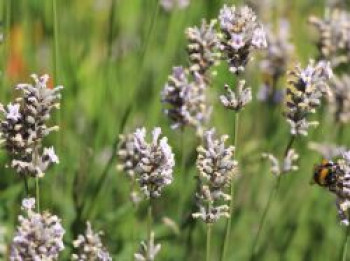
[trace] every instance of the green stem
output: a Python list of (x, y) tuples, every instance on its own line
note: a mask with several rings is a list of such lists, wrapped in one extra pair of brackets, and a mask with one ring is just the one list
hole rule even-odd
[[(182, 128), (181, 133), (181, 159), (180, 172), (180, 176), (181, 184), (182, 188), (186, 188), (187, 176), (189, 176), (185, 173), (186, 171), (186, 146), (185, 141), (186, 133), (185, 128)], [(186, 197), (187, 193), (181, 193), (179, 203), (179, 218), (181, 219), (184, 206), (185, 206), (186, 201)]]
[[(152, 199), (150, 198), (149, 202), (147, 218), (147, 242), (148, 250), (152, 249), (151, 248), (151, 244), (152, 224), (153, 220), (152, 213)], [(153, 260), (152, 257), (148, 256), (146, 261), (151, 261)], [(148, 253), (149, 254), (150, 254), (149, 250)]]
[(107, 180), (108, 174), (113, 165), (114, 161), (116, 157), (119, 141), (119, 133), (123, 132), (130, 114), (132, 110), (132, 104), (130, 104), (130, 105), (125, 111), (121, 120), (121, 121), (118, 133), (115, 138), (112, 147), (112, 151), (110, 157), (103, 170), (95, 189), (94, 194), (92, 201), (88, 207), (84, 206), (84, 217), (88, 216), (89, 218), (94, 211), (94, 210), (97, 204), (94, 204), (97, 202), (102, 191), (103, 186)]
[(141, 70), (143, 70), (145, 57), (147, 52), (148, 47), (152, 37), (156, 22), (158, 17), (160, 2), (159, 0), (155, 0), (155, 7), (154, 12), (152, 16), (151, 24), (147, 33), (143, 48), (141, 54), (141, 59), (140, 57), (141, 65)]
[[(228, 247), (230, 239), (231, 230), (232, 218), (234, 206), (234, 191), (235, 193), (234, 184), (235, 180), (232, 177), (230, 188), (231, 197), (230, 206), (230, 216), (231, 217), (226, 220), (226, 230), (223, 248), (221, 255), (221, 261), (224, 261), (226, 257)], [(233, 133), (234, 138), (235, 156), (236, 159), (237, 157), (237, 146), (238, 140), (239, 120), (239, 114), (238, 111), (235, 115), (234, 125), (234, 135)]]
[(38, 214), (40, 211), (40, 192), (39, 181), (39, 177), (36, 177), (35, 180), (36, 195), (37, 209)]
[(107, 53), (108, 59), (110, 59), (112, 55), (113, 36), (114, 26), (113, 28), (114, 23), (115, 11), (115, 4), (116, 0), (111, 0), (111, 4), (109, 18), (109, 28), (108, 32), (107, 47)]
[(29, 189), (28, 182), (26, 174), (24, 174), (23, 177), (24, 185), (26, 196), (27, 198), (29, 195)]
[(293, 144), (295, 140), (295, 137), (297, 136), (293, 135), (292, 135), (286, 148), (284, 152), (284, 157), (286, 157), (292, 147)]
[(210, 261), (211, 253), (211, 244), (212, 228), (212, 224), (208, 223), (207, 226), (207, 230), (206, 247), (206, 261)]
[[(132, 233), (132, 243), (136, 245), (138, 240), (137, 241), (138, 229), (138, 222), (137, 217), (138, 207), (137, 205), (133, 205), (133, 217), (132, 222), (133, 220)], [(130, 260), (134, 260), (134, 251), (132, 251)]]

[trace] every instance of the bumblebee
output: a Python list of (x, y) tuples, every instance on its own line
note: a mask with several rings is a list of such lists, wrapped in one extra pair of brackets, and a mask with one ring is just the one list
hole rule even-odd
[(339, 171), (339, 165), (336, 163), (324, 159), (321, 164), (314, 167), (313, 183), (315, 183), (322, 187), (328, 187), (328, 188), (336, 186), (338, 181)]

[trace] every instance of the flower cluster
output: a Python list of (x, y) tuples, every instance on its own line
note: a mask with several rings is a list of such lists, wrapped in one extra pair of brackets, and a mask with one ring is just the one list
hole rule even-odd
[(47, 86), (48, 76), (45, 75), (39, 78), (35, 75), (32, 75), (36, 85), (26, 84), (19, 84), (16, 88), (22, 92), (21, 97), (17, 98), (14, 103), (10, 103), (6, 107), (1, 105), (0, 108), (3, 118), (0, 123), (0, 130), (1, 138), (5, 148), (12, 158), (11, 165), (19, 174), (35, 177), (42, 177), (49, 166), (54, 163), (60, 163), (55, 153), (53, 147), (47, 148), (42, 148), (42, 140), (52, 131), (58, 130), (58, 126), (46, 126), (47, 122), (50, 118), (51, 110), (59, 108), (59, 103), (61, 86), (51, 89)]
[(171, 148), (168, 144), (167, 138), (164, 137), (159, 140), (161, 133), (161, 128), (154, 128), (152, 132), (152, 142), (148, 143), (146, 140), (146, 128), (139, 128), (134, 134), (134, 145), (138, 152), (139, 156), (139, 161), (135, 169), (136, 177), (142, 191), (147, 198), (155, 198), (160, 196), (163, 188), (173, 182), (173, 169), (175, 165), (174, 155)]
[(65, 232), (58, 217), (47, 212), (42, 213), (37, 213), (33, 210), (35, 205), (35, 198), (30, 198), (28, 199), (24, 199), (22, 203), (22, 209), (27, 212), (25, 216), (20, 215), (18, 219), (20, 224), (17, 229), (12, 243), (10, 259), (11, 261), (30, 260), (47, 260), (49, 261), (58, 260), (59, 253), (64, 249), (63, 240), (63, 236)]
[(319, 124), (315, 121), (309, 122), (307, 116), (311, 113), (315, 113), (316, 109), (321, 103), (321, 99), (324, 95), (329, 93), (329, 87), (327, 83), (332, 76), (332, 71), (328, 62), (321, 61), (315, 64), (312, 60), (310, 62), (306, 69), (301, 69), (300, 66), (296, 66), (294, 70), (289, 73), (290, 77), (289, 82), (288, 80), (289, 86), (287, 87), (286, 108), (285, 115), (291, 127), (291, 135), (308, 135), (308, 127)]
[(268, 153), (264, 153), (263, 152), (262, 157), (269, 160), (271, 165), (270, 172), (277, 177), (283, 174), (286, 174), (290, 172), (298, 170), (298, 165), (297, 167), (296, 162), (299, 158), (299, 155), (296, 153), (294, 149), (290, 149), (286, 155), (281, 163), (279, 161), (273, 154)]
[(206, 85), (202, 77), (196, 73), (193, 77), (195, 81), (190, 81), (191, 74), (182, 67), (174, 67), (172, 75), (170, 75), (168, 81), (161, 94), (161, 101), (169, 106), (169, 108), (165, 109), (165, 114), (173, 121), (172, 128), (186, 127), (187, 125), (194, 126), (200, 133), (203, 126), (209, 119), (211, 108), (207, 106), (205, 93)]
[(150, 241), (146, 243), (147, 242), (141, 242), (139, 252), (134, 254), (135, 261), (151, 261), (155, 260), (156, 255), (158, 254), (161, 248), (161, 245), (159, 244), (155, 244), (154, 241), (154, 232), (151, 232), (150, 239)]
[(229, 7), (225, 5), (220, 11), (219, 21), (221, 32), (220, 39), (222, 51), (229, 64), (230, 72), (237, 73), (244, 71), (250, 55), (251, 51), (255, 49), (261, 49), (266, 48), (267, 44), (265, 32), (262, 26), (256, 21), (257, 19), (253, 11), (248, 6), (238, 7), (233, 6)]
[(225, 95), (221, 95), (220, 98), (221, 102), (225, 108), (236, 111), (237, 112), (244, 108), (252, 99), (252, 95), (251, 88), (245, 88), (245, 82), (246, 81), (242, 80), (238, 82), (237, 93), (234, 93), (228, 85), (225, 85), (225, 89), (227, 93)]
[(231, 196), (225, 193), (226, 186), (228, 187), (236, 169), (237, 162), (232, 159), (234, 152), (234, 146), (225, 147), (225, 142), (228, 138), (227, 134), (218, 138), (217, 137), (214, 129), (204, 132), (203, 142), (202, 146), (198, 147), (197, 168), (199, 172), (198, 178), (199, 186), (196, 195), (199, 211), (192, 214), (193, 217), (202, 219), (205, 223), (212, 223), (217, 221), (221, 217), (229, 217), (229, 206), (224, 202), (231, 201)]
[(330, 84), (332, 94), (329, 98), (331, 111), (333, 114), (336, 122), (342, 123), (344, 124), (350, 122), (350, 76), (346, 74), (341, 75), (343, 76), (338, 77), (334, 77)]
[(203, 19), (200, 27), (191, 27), (186, 30), (186, 35), (189, 43), (187, 49), (188, 49), (190, 64), (190, 70), (192, 73), (204, 76), (206, 81), (208, 81), (207, 72), (212, 66), (218, 63), (220, 56), (218, 51), (219, 47), (219, 42), (217, 33), (215, 29), (215, 26), (217, 22), (216, 20), (212, 20), (209, 24)]
[(72, 260), (87, 261), (93, 260), (96, 261), (111, 261), (112, 259), (107, 251), (103, 245), (100, 236), (104, 233), (100, 232), (96, 233), (92, 230), (91, 224), (87, 221), (87, 227), (84, 235), (79, 235), (77, 239), (73, 241), (73, 246), (76, 250), (74, 254), (72, 254)]
[(190, 0), (161, 0), (160, 3), (160, 4), (165, 11), (170, 11), (176, 8), (183, 9), (187, 7), (190, 3)]
[(318, 45), (321, 55), (321, 59), (325, 59), (330, 60), (333, 67), (334, 67), (342, 63), (348, 62), (350, 58), (350, 14), (345, 11), (337, 9), (330, 10), (332, 11), (327, 10), (325, 17), (323, 19), (313, 16), (309, 18), (310, 23), (316, 27), (319, 32), (320, 37), (319, 38)]
[(284, 20), (280, 20), (278, 33), (273, 33), (272, 29), (267, 30), (267, 38), (268, 46), (266, 52), (265, 57), (260, 64), (261, 72), (262, 70), (264, 84), (260, 89), (258, 93), (258, 99), (265, 102), (269, 101), (273, 103), (280, 103), (283, 99), (283, 91), (277, 89), (277, 85), (278, 81), (286, 72), (290, 57), (293, 50), (293, 45), (289, 41), (289, 25), (288, 21), (283, 19)]

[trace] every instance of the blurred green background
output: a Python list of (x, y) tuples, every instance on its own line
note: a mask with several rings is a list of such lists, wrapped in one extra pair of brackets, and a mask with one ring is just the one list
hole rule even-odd
[[(66, 229), (66, 250), (61, 260), (68, 260), (72, 238), (84, 229), (85, 220), (90, 220), (96, 229), (105, 231), (104, 241), (115, 260), (130, 260), (138, 247), (138, 242), (146, 238), (146, 204), (134, 209), (129, 199), (129, 182), (125, 175), (115, 170), (116, 159), (112, 156), (119, 133), (131, 131), (138, 126), (152, 127), (160, 125), (173, 148), (178, 162), (175, 172), (175, 181), (155, 204), (155, 229), (157, 241), (163, 245), (157, 260), (203, 260), (205, 253), (205, 226), (199, 222), (194, 228), (193, 239), (188, 238), (188, 228), (177, 234), (161, 221), (167, 216), (179, 224), (179, 196), (185, 193), (187, 198), (185, 209), (189, 210), (195, 187), (195, 149), (198, 144), (194, 131), (186, 130), (186, 173), (180, 173), (181, 133), (170, 129), (169, 121), (163, 113), (159, 95), (174, 65), (187, 65), (185, 30), (188, 26), (199, 25), (202, 18), (215, 18), (223, 4), (244, 4), (244, 1), (205, 0), (192, 0), (188, 8), (167, 12), (158, 6), (158, 0), (57, 0), (57, 38), (54, 34), (53, 0), (1, 0), (0, 11), (5, 42), (0, 46), (2, 76), (0, 93), (2, 103), (9, 103), (14, 95), (14, 86), (21, 82), (29, 82), (31, 73), (56, 75), (51, 83), (64, 86), (61, 109), (52, 120), (60, 122), (60, 131), (49, 138), (46, 144), (56, 144), (60, 161), (41, 181), (42, 208), (47, 209), (61, 217)], [(345, 229), (338, 224), (334, 196), (315, 186), (309, 186), (313, 165), (320, 161), (320, 156), (308, 149), (308, 141), (326, 142), (349, 145), (350, 137), (345, 129), (343, 136), (335, 135), (336, 128), (325, 104), (314, 118), (320, 121), (320, 126), (312, 130), (307, 138), (297, 139), (296, 147), (300, 155), (300, 170), (284, 177), (276, 198), (270, 210), (258, 244), (258, 260), (337, 260), (341, 252)], [(274, 182), (267, 163), (261, 160), (260, 154), (266, 151), (281, 155), (289, 139), (289, 128), (282, 115), (283, 105), (270, 106), (255, 99), (256, 93), (261, 84), (261, 75), (258, 63), (262, 55), (258, 55), (250, 64), (245, 76), (254, 93), (254, 100), (241, 114), (241, 118), (237, 150), (241, 176), (238, 180), (228, 260), (248, 260), (261, 216)], [(325, 3), (319, 0), (270, 1), (257, 1), (261, 7), (259, 15), (263, 23), (274, 23), (281, 17), (287, 18), (291, 25), (291, 39), (296, 48), (292, 59), (305, 65), (309, 58), (316, 58), (318, 53), (315, 44), (317, 33), (307, 22), (309, 15), (323, 16)], [(24, 193), (22, 182), (7, 165), (6, 151), (1, 151), (0, 175), (0, 224), (8, 229), (7, 239), (10, 243)], [(210, 101), (214, 108), (211, 123), (220, 133), (233, 134), (233, 113), (224, 110), (218, 99), (225, 83), (234, 83), (235, 79), (224, 62), (217, 68), (218, 75), (209, 91)], [(224, 219), (214, 226), (213, 260), (218, 260), (224, 236)], [(187, 188), (181, 187), (181, 176), (188, 176)], [(286, 83), (283, 79), (278, 86), (283, 89)], [(55, 39), (57, 44), (57, 55), (55, 59)], [(34, 181), (30, 190), (34, 192)]]

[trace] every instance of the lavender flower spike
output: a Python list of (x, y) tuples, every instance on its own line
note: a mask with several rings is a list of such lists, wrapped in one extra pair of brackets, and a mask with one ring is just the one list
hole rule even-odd
[(21, 95), (15, 101), (15, 103), (11, 103), (6, 106), (0, 106), (0, 112), (3, 116), (0, 122), (0, 133), (3, 145), (12, 159), (11, 162), (11, 167), (15, 169), (18, 174), (33, 177), (42, 177), (50, 165), (60, 163), (54, 151), (53, 147), (49, 148), (42, 148), (42, 140), (51, 133), (50, 132), (58, 130), (58, 126), (48, 126), (48, 120), (50, 119), (52, 110), (59, 108), (60, 92), (62, 88), (61, 86), (52, 89), (47, 86), (48, 75), (44, 75), (40, 77), (36, 75), (31, 75), (34, 80), (34, 85), (30, 84), (20, 84), (15, 88), (21, 91)]
[(10, 258), (11, 261), (28, 260), (44, 260), (53, 261), (58, 260), (59, 254), (64, 249), (63, 238), (65, 231), (62, 226), (61, 221), (58, 217), (47, 212), (42, 213), (37, 213), (34, 211), (35, 201), (34, 197), (28, 199), (24, 199), (22, 203), (22, 209), (26, 212), (25, 216), (20, 215), (18, 218), (20, 224), (18, 227), (12, 242)]
[(190, 71), (193, 73), (197, 73), (205, 78), (205, 82), (209, 81), (207, 73), (210, 68), (215, 65), (219, 62), (220, 55), (219, 50), (219, 41), (215, 26), (217, 22), (216, 20), (211, 20), (209, 24), (203, 19), (200, 27), (191, 27), (186, 30), (186, 35), (189, 43), (187, 49), (188, 49), (190, 64)]
[(199, 172), (198, 178), (199, 182), (199, 187), (196, 194), (198, 208), (198, 212), (192, 214), (193, 218), (199, 218), (208, 223), (213, 223), (222, 217), (229, 217), (229, 206), (225, 203), (231, 200), (231, 196), (226, 193), (225, 189), (229, 186), (230, 182), (234, 175), (236, 170), (237, 162), (233, 160), (234, 148), (233, 146), (225, 147), (225, 142), (228, 138), (228, 136), (224, 135), (218, 138), (216, 136), (215, 129), (204, 132), (203, 145), (198, 147), (197, 168)]
[(315, 62), (311, 60), (306, 68), (302, 69), (299, 65), (295, 67), (295, 69), (289, 73), (289, 86), (287, 87), (286, 108), (285, 114), (287, 121), (291, 127), (291, 135), (302, 135), (306, 136), (308, 133), (309, 126), (314, 126), (318, 124), (318, 122), (314, 121), (309, 122), (307, 116), (310, 114), (315, 113), (317, 108), (320, 106), (322, 97), (331, 93), (327, 82), (332, 78), (333, 74), (329, 62), (321, 61), (315, 64)]
[(134, 145), (140, 156), (136, 169), (136, 180), (138, 181), (141, 190), (147, 198), (155, 198), (160, 196), (163, 188), (171, 184), (173, 180), (173, 171), (175, 164), (174, 155), (166, 137), (164, 137), (159, 140), (161, 133), (161, 128), (155, 128), (152, 132), (152, 140), (150, 144), (146, 140), (146, 128), (136, 129), (134, 136)]
[(212, 109), (207, 105), (205, 93), (206, 85), (203, 78), (199, 74), (195, 73), (192, 75), (193, 81), (191, 81), (189, 72), (180, 66), (178, 67), (174, 67), (172, 73), (169, 77), (168, 81), (161, 94), (161, 101), (167, 106), (164, 111), (173, 123), (172, 126), (174, 129), (187, 126), (191, 126), (196, 128), (199, 133), (208, 120)]
[(267, 44), (265, 32), (262, 26), (257, 22), (257, 18), (252, 9), (246, 6), (240, 7), (223, 5), (225, 6), (220, 10), (219, 21), (221, 32), (220, 41), (221, 39), (221, 50), (229, 64), (230, 71), (237, 74), (244, 71), (249, 59), (250, 55), (253, 50), (266, 48)]

